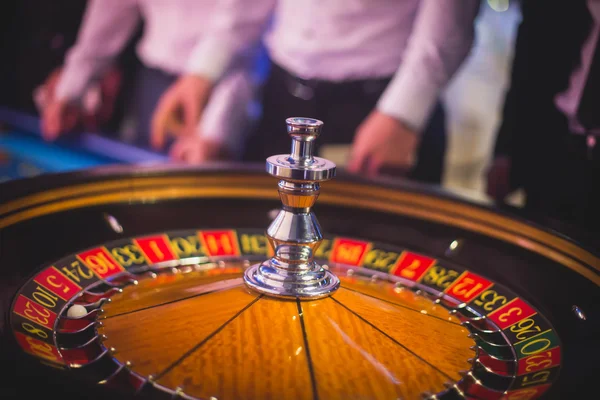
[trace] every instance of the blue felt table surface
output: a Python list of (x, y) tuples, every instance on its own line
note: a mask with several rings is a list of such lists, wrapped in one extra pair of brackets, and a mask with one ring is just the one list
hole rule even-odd
[(94, 154), (83, 150), (71, 149), (66, 146), (53, 143), (48, 143), (40, 139), (27, 134), (23, 134), (18, 132), (5, 132), (0, 134), (0, 152), (5, 154), (1, 158), (5, 158), (24, 161), (35, 165), (46, 172), (57, 172), (88, 168), (90, 168), (111, 163), (111, 160), (103, 156)]

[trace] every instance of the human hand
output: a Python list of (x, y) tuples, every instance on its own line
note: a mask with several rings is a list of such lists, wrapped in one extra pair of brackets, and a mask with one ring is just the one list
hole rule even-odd
[(52, 72), (44, 83), (35, 91), (34, 98), (41, 115), (41, 125), (40, 127), (43, 138), (48, 141), (52, 141), (58, 138), (62, 134), (74, 128), (80, 116), (78, 108), (65, 100), (57, 99), (55, 95), (55, 88), (61, 73), (61, 69), (57, 68)]
[(382, 169), (386, 167), (401, 171), (405, 174), (411, 169), (414, 163), (414, 156), (418, 142), (418, 135), (396, 119), (377, 111), (373, 111), (358, 128), (352, 147), (351, 156), (347, 168), (350, 173), (363, 173), (369, 176), (375, 176), (381, 174)]
[(122, 74), (119, 68), (115, 67), (108, 70), (99, 82), (95, 83), (86, 89), (81, 98), (77, 103), (58, 98), (56, 94), (56, 87), (62, 72), (61, 67), (54, 70), (43, 84), (35, 90), (34, 99), (41, 115), (41, 127), (42, 137), (49, 141), (57, 139), (60, 135), (70, 131), (77, 127), (89, 131), (95, 131), (112, 118), (116, 101), (120, 91)]
[(196, 127), (200, 118), (202, 111), (208, 100), (212, 87), (212, 82), (205, 78), (193, 75), (185, 75), (177, 80), (161, 97), (154, 113), (151, 124), (151, 146), (157, 150), (161, 150), (164, 147), (167, 135), (183, 136), (182, 135), (194, 136)]
[(117, 67), (113, 67), (103, 75), (101, 80), (87, 89), (81, 100), (81, 118), (82, 128), (88, 131), (96, 131), (102, 128), (104, 124), (110, 121), (113, 116), (118, 97), (120, 93), (123, 77), (123, 72)]
[(503, 202), (507, 195), (511, 193), (513, 189), (510, 179), (511, 161), (510, 157), (502, 155), (494, 158), (487, 172), (486, 193), (497, 202)]
[(42, 136), (45, 140), (50, 141), (56, 140), (60, 135), (73, 129), (76, 125), (80, 116), (80, 111), (77, 106), (72, 105), (63, 100), (52, 100), (44, 109), (42, 115), (42, 124), (41, 128)]
[(223, 144), (217, 141), (200, 137), (196, 135), (186, 135), (178, 138), (172, 146), (170, 150), (170, 156), (173, 160), (183, 162), (192, 165), (198, 165), (205, 162), (229, 159), (231, 156), (230, 152), (227, 150)]

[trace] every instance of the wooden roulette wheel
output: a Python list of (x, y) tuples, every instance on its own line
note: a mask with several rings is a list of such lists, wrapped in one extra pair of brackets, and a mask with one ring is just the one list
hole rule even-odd
[(10, 370), (2, 375), (2, 398), (44, 398), (255, 399), (515, 399), (554, 398), (592, 391), (598, 356), (598, 291), (600, 259), (597, 252), (558, 233), (443, 192), (411, 184), (369, 181), (341, 174), (334, 179), (335, 164), (312, 155), (312, 141), (318, 137), (321, 121), (300, 118), (287, 120), (293, 151), (267, 159), (267, 171), (239, 164), (197, 169), (166, 167), (109, 168), (31, 178), (0, 185), (0, 270), (2, 330), (0, 354)]

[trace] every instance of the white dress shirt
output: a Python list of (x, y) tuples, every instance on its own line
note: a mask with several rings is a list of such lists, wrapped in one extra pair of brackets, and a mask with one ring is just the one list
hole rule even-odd
[(581, 64), (573, 71), (568, 88), (563, 92), (559, 93), (555, 98), (555, 103), (557, 107), (568, 118), (570, 130), (578, 134), (590, 133), (598, 135), (600, 131), (587, 132), (578, 120), (576, 116), (587, 79), (597, 41), (600, 39), (600, 1), (596, 0), (588, 0), (587, 5), (592, 17), (593, 23), (590, 33), (583, 45), (581, 52)]
[[(136, 49), (137, 55), (145, 66), (158, 69), (170, 74), (178, 75), (184, 73), (195, 45), (204, 37), (219, 0), (89, 0), (77, 41), (67, 54), (62, 75), (56, 89), (56, 95), (62, 99), (72, 100), (81, 99), (87, 89), (114, 60), (125, 45), (142, 19), (144, 23), (144, 31)], [(236, 146), (248, 122), (247, 111), (256, 94), (254, 79), (251, 68), (251, 59), (246, 57), (228, 69), (214, 90), (209, 103), (204, 111), (198, 131), (202, 136), (224, 141), (230, 146)]]
[(423, 129), (441, 92), (468, 54), (474, 39), (474, 22), (481, 0), (223, 0), (211, 23), (211, 31), (197, 47), (187, 66), (188, 72), (218, 79), (232, 60), (259, 39), (265, 30), (265, 44), (272, 60), (289, 72), (301, 78), (334, 81), (388, 77), (393, 79), (378, 102), (377, 109), (402, 121), (417, 131)]

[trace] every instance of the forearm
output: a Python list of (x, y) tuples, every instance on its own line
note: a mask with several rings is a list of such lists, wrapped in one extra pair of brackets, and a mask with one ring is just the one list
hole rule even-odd
[(420, 132), (426, 125), (430, 115), (443, 90), (469, 54), (474, 42), (474, 21), (479, 9), (479, 1), (475, 0), (425, 0), (421, 2), (411, 36), (401, 64), (392, 80), (381, 97), (377, 105), (377, 110), (401, 121), (416, 132)]
[(60, 99), (67, 100), (74, 100), (80, 98), (91, 81), (98, 77), (120, 52), (136, 27), (140, 17), (136, 4), (131, 0), (90, 0), (87, 7), (75, 45), (68, 51), (60, 78), (56, 88), (55, 96)]

